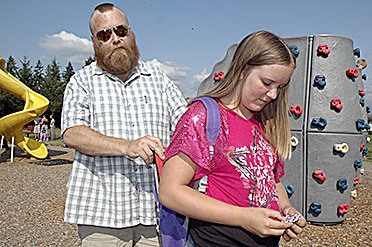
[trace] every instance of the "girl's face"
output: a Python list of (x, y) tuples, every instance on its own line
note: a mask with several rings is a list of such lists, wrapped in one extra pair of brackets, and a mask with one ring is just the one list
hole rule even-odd
[(241, 102), (238, 108), (243, 114), (246, 118), (250, 118), (254, 112), (260, 111), (266, 105), (276, 98), (279, 92), (280, 88), (286, 86), (290, 79), (294, 70), (294, 65), (264, 65), (260, 66), (256, 66), (251, 70), (249, 75), (245, 78), (243, 71), (239, 77), (240, 83), (243, 83), (242, 87), (241, 96)]

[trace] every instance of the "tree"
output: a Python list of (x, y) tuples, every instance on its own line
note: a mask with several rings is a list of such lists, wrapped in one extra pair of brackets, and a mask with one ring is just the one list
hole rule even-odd
[(44, 68), (40, 60), (38, 60), (34, 68), (33, 73), (32, 82), (33, 80), (33, 87), (30, 88), (36, 92), (40, 92), (41, 90), (41, 88), (44, 84)]
[(67, 84), (72, 76), (75, 74), (74, 69), (71, 63), (69, 62), (65, 70), (62, 74), (62, 79), (64, 84), (67, 85)]
[(32, 89), (35, 86), (32, 79), (32, 66), (30, 66), (30, 59), (29, 61), (25, 55), (23, 58), (24, 59), (20, 61), (23, 67), (18, 70), (18, 77), (21, 82), (27, 86)]
[(89, 57), (86, 61), (85, 59), (85, 65), (83, 67), (90, 65), (91, 63), (95, 61), (95, 59), (90, 56)]
[[(1, 107), (0, 117), (2, 117), (15, 112), (22, 110), (24, 104), (22, 100), (18, 98), (7, 92), (0, 90), (0, 109)], [(18, 78), (18, 69), (16, 65), (16, 62), (12, 56), (9, 56), (7, 63), (6, 70), (15, 77)]]
[(59, 63), (54, 59), (51, 64), (47, 66), (45, 74), (44, 83), (41, 89), (41, 94), (48, 98), (50, 102), (49, 107), (46, 114), (50, 114), (52, 113), (55, 117), (56, 122), (56, 126), (60, 126), (60, 121), (62, 109), (63, 95), (66, 84), (62, 80)]
[(18, 70), (15, 59), (11, 56), (9, 56), (7, 63), (6, 70), (11, 74), (16, 77), (18, 76)]

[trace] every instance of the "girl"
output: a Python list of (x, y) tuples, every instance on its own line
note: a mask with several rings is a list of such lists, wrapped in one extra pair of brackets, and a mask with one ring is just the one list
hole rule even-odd
[(39, 141), (44, 143), (49, 141), (48, 130), (48, 120), (44, 115), (43, 117), (40, 124), (40, 137)]
[[(291, 206), (280, 178), (284, 175), (284, 159), (291, 157), (290, 132), (288, 114), (288, 85), (295, 66), (295, 59), (291, 51), (282, 39), (272, 33), (261, 31), (252, 34), (243, 39), (238, 46), (226, 76), (215, 89), (203, 95), (216, 99), (221, 115), (221, 130), (214, 146), (214, 154), (210, 155), (206, 132), (206, 109), (202, 103), (198, 102), (193, 103), (179, 121), (171, 143), (167, 150), (167, 155), (160, 182), (159, 197), (161, 203), (172, 210), (190, 217), (189, 222), (189, 232), (196, 246), (278, 246), (281, 234), (287, 240), (297, 237), (307, 223), (303, 217), (295, 223), (284, 223), (286, 215), (299, 212)], [(205, 176), (209, 179), (205, 193), (200, 193), (188, 185)]]

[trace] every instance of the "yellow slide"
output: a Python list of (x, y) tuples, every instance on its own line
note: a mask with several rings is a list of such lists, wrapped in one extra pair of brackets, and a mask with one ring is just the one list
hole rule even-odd
[(5, 60), (0, 57), (0, 89), (1, 89), (25, 101), (24, 110), (10, 114), (0, 119), (0, 134), (4, 136), (9, 142), (14, 137), (16, 145), (28, 154), (37, 159), (44, 159), (48, 156), (48, 151), (45, 145), (32, 139), (25, 137), (22, 129), (24, 125), (32, 121), (44, 113), (47, 109), (49, 104), (49, 100), (43, 96), (35, 92), (21, 82), (8, 72), (5, 70)]

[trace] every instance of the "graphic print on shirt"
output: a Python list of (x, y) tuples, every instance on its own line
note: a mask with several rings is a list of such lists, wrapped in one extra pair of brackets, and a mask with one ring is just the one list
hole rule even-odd
[(248, 201), (250, 206), (261, 207), (269, 207), (271, 203), (277, 203), (278, 199), (277, 193), (274, 187), (270, 185), (270, 181), (269, 169), (272, 169), (273, 165), (276, 160), (276, 155), (273, 151), (273, 149), (262, 134), (255, 128), (252, 130), (253, 140), (249, 147), (244, 146), (242, 147), (235, 147), (231, 146), (226, 153), (227, 158), (230, 163), (235, 166), (235, 170), (239, 172), (244, 189), (248, 189)]

